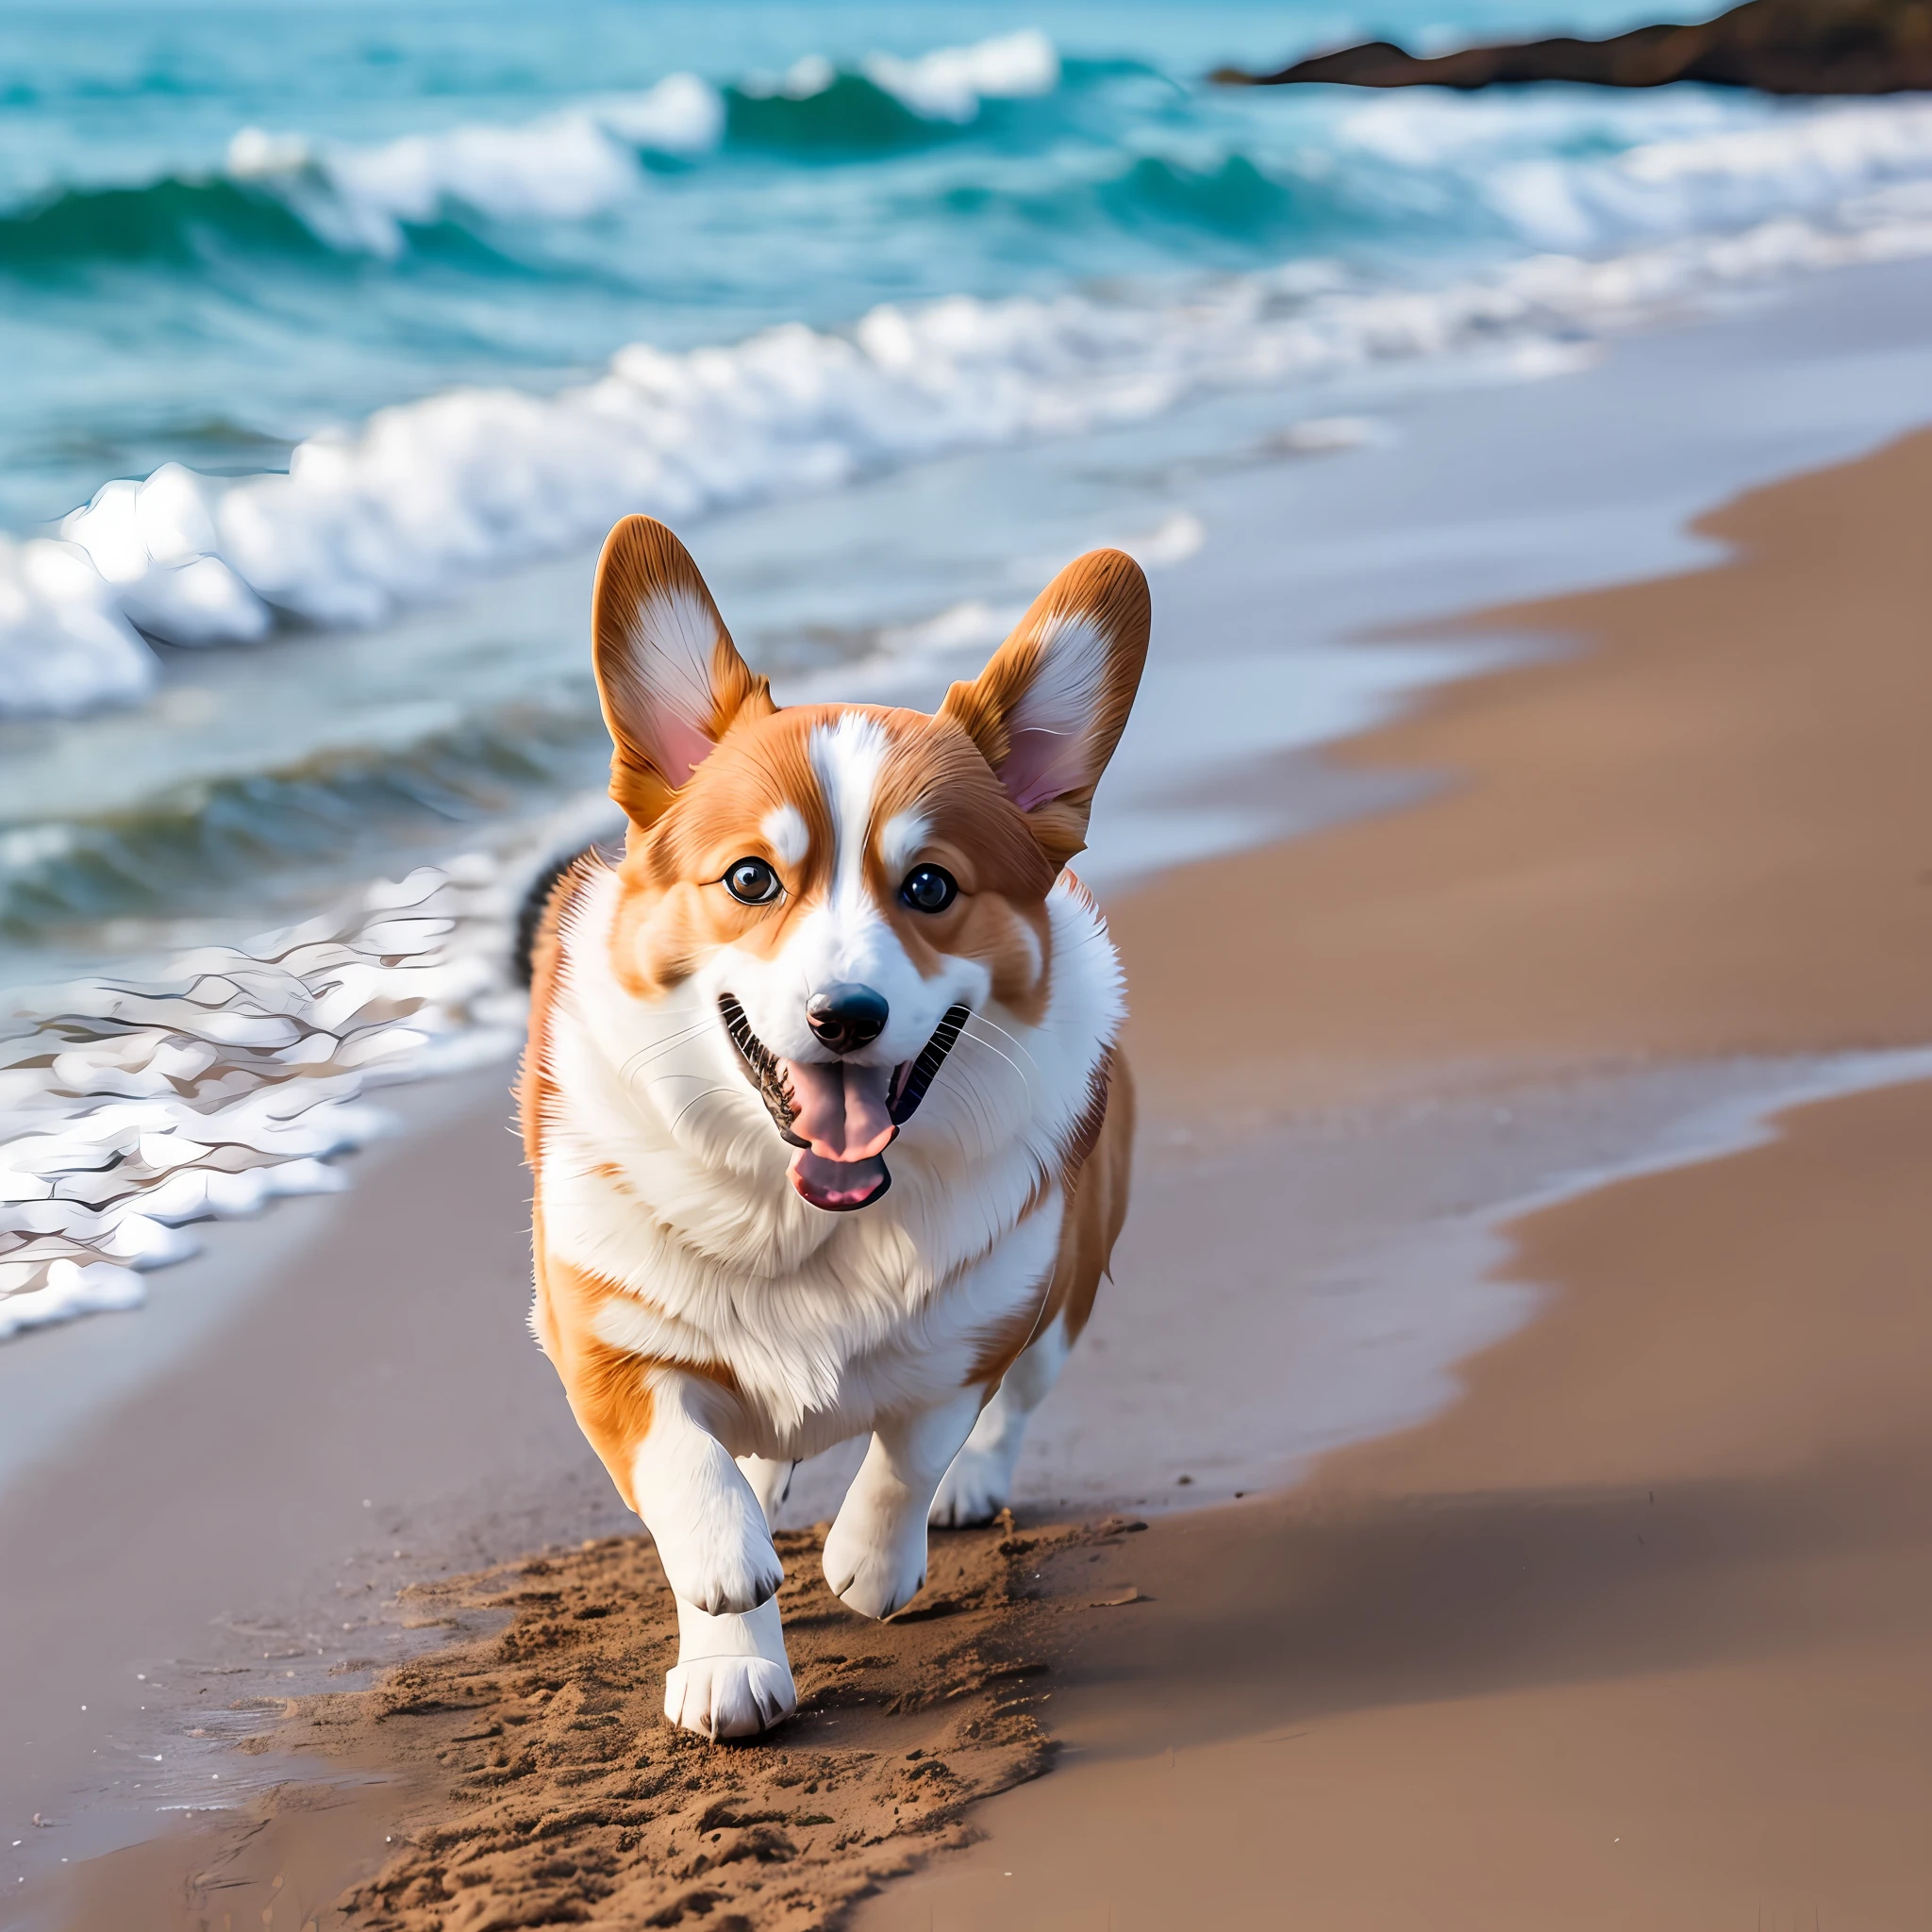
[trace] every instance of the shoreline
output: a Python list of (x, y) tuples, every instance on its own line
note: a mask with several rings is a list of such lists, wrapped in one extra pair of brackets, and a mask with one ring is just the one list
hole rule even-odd
[[(1922, 957), (1932, 896), (1901, 914), (1885, 888), (1893, 874), (1868, 869), (1833, 903), (1845, 948), (1820, 948), (1815, 936), (1817, 878), (1833, 876), (1834, 864), (1815, 865), (1790, 893), (1770, 892), (1747, 864), (1729, 902), (1700, 875), (1685, 880), (1675, 847), (1645, 821), (1628, 849), (1600, 841), (1590, 853), (1607, 890), (1605, 920), (1632, 920), (1657, 901), (1722, 924), (1740, 891), (1760, 919), (1749, 937), (1762, 950), (1764, 919), (1790, 920), (1800, 955), (1740, 1026), (1735, 1001), (1722, 1004), (1724, 935), (1676, 951), (1632, 990), (1573, 974), (1563, 981), (1568, 1001), (1554, 1010), (1525, 999), (1575, 936), (1552, 932), (1546, 859), (1576, 820), (1522, 805), (1524, 788), (1541, 784), (1544, 797), (1631, 772), (1627, 736), (1669, 723), (1663, 742), (1678, 761), (1749, 773), (1759, 747), (1742, 725), (1705, 742), (1686, 731), (1685, 687), (1669, 652), (1611, 639), (1591, 655), (1508, 671), (1436, 694), (1416, 715), (1357, 740), (1345, 755), (1365, 764), (1411, 760), (1408, 769), (1464, 769), (1481, 775), (1436, 792), (1423, 805), (1329, 829), (1316, 838), (1192, 867), (1122, 899), (1112, 912), (1141, 1007), (1132, 1046), (1143, 1082), (1159, 1097), (1150, 1112), (1172, 1123), (1206, 1123), (1213, 1152), (1293, 1116), (1347, 1120), (1349, 1108), (1401, 1105), (1427, 1093), (1492, 1101), (1539, 1073), (1587, 1071), (1692, 1052), (1786, 1051), (1932, 1039), (1932, 991), (1912, 988), (1908, 972), (1840, 971), (1841, 949), (1862, 966), (1877, 930), (1886, 958)], [(1876, 582), (1932, 473), (1932, 445), (1923, 436), (1846, 469), (1774, 487), (1711, 521), (1745, 546), (1736, 560), (1693, 576), (1605, 591), (1472, 620), (1486, 625), (1603, 627), (1623, 620), (1658, 629), (1657, 604), (1689, 606), (1695, 624), (1657, 633), (1719, 654), (1740, 627), (1739, 581), (1763, 562), (1751, 552), (1752, 530), (1769, 527), (1815, 571), (1823, 542), (1833, 569), (1855, 563)], [(1874, 605), (1857, 608), (1851, 641), (1882, 647), (1868, 675), (1841, 681), (1826, 700), (1799, 704), (1773, 677), (1695, 685), (1690, 693), (1709, 705), (1736, 691), (1753, 724), (1778, 723), (1789, 770), (1842, 772), (1847, 741), (1858, 753), (1860, 782), (1812, 854), (1800, 846), (1794, 863), (1841, 853), (1859, 811), (1884, 808), (1876, 831), (1888, 863), (1883, 826), (1925, 823), (1911, 805), (1915, 774), (1895, 769), (1905, 725), (1927, 712), (1897, 680), (1914, 674), (1895, 617)], [(1287, 972), (1293, 1024), (1260, 1069), (1205, 1062), (1199, 1042), (1182, 1040), (1180, 991), (1199, 970), (1201, 948), (1214, 943)], [(1782, 835), (1788, 822), (1703, 784), (1676, 802), (1733, 842), (1722, 849), (1735, 865), (1745, 834)], [(1566, 758), (1547, 721), (1565, 714), (1622, 720), (1626, 735), (1589, 758)], [(1462, 935), (1462, 942), (1424, 955), (1431, 973), (1420, 1025), (1411, 978), (1419, 969), (1411, 930)], [(1856, 509), (1891, 547), (1878, 558), (1858, 555), (1844, 524)], [(1442, 880), (1476, 893), (1485, 918), (1461, 926)], [(389, 1174), (404, 1234), (423, 1181)], [(258, 1432), (290, 1422), (255, 1397), (242, 1400)], [(381, 1217), (358, 1187), (363, 1239), (381, 1241)], [(396, 1315), (367, 1284), (361, 1289), (377, 1331)], [(1499, 815), (1483, 803), (1500, 770), (1511, 808)], [(1314, 936), (1270, 908), (1320, 910)], [(1654, 760), (1642, 766), (1645, 796), (1670, 795)], [(443, 1198), (460, 1200), (465, 1174), (442, 1173)], [(1803, 612), (1785, 613), (1797, 627), (1787, 641), (1803, 663)], [(323, 1326), (310, 1341), (352, 1349), (352, 1340)], [(1187, 1186), (1177, 1187), (1173, 1224), (1186, 1231)], [(566, 1439), (545, 1448), (568, 1467), (574, 1447)], [(1285, 1086), (1297, 1094), (1293, 1110), (1271, 1103)], [(1446, 1035), (1463, 1050), (1453, 1065), (1439, 1043)], [(471, 1231), (478, 1241), (501, 1232), (493, 1220)], [(1357, 972), (1341, 972), (1351, 945)], [(461, 1407), (442, 1412), (459, 1429)], [(1366, 961), (1392, 969), (1364, 975)], [(468, 1144), (484, 1145), (473, 1122)], [(487, 1272), (503, 1272), (494, 1249)], [(1790, 600), (1774, 584), (1774, 607)], [(247, 1361), (245, 1341), (229, 1359)], [(1307, 1050), (1319, 1037), (1327, 1058)], [(417, 1158), (405, 1148), (392, 1167)], [(1886, 582), (1900, 595), (1896, 569)]]
[(1157, 1524), (1109, 1573), (1148, 1598), (1133, 1623), (1076, 1614), (1057, 1684), (1061, 1762), (1040, 1789), (979, 1807), (980, 1844), (861, 1907), (853, 1932), (1047, 1927), (1109, 1915), (1118, 1932), (1305, 1913), (1343, 1932), (1411, 1922), (1462, 1928), (1768, 1925), (1907, 1923), (1923, 1896), (1924, 1729), (1932, 1708), (1932, 1527), (1924, 1504), (1932, 1451), (1922, 1412), (1932, 1324), (1917, 1278), (1932, 1221), (1921, 1180), (1932, 1135), (1932, 1086), (1923, 1082), (1801, 1108), (1770, 1141), (1730, 1158), (1623, 1182), (1516, 1223), (1507, 1275), (1550, 1291), (1542, 1316), (1463, 1366), (1465, 1398), (1424, 1425), (1339, 1454), (1293, 1493)]

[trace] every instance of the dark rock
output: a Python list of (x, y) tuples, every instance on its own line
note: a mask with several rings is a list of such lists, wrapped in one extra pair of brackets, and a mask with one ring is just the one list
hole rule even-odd
[(1932, 89), (1932, 0), (1749, 0), (1707, 23), (1644, 26), (1600, 42), (1565, 38), (1473, 47), (1434, 58), (1417, 58), (1390, 42), (1376, 42), (1305, 59), (1270, 75), (1223, 69), (1209, 77), (1226, 84), (1269, 85), (1330, 83), (1380, 88), (1430, 85), (1464, 90), (1548, 80), (1641, 89), (1684, 80), (1794, 95), (1875, 94)]

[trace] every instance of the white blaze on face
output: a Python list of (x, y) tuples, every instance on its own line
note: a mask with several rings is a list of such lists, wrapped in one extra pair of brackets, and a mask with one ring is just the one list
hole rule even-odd
[(911, 808), (895, 814), (882, 828), (878, 843), (882, 862), (889, 881), (902, 881), (929, 834), (929, 824), (924, 814)]
[(781, 866), (797, 867), (806, 857), (809, 846), (809, 833), (805, 818), (796, 806), (788, 802), (774, 808), (760, 823), (760, 831)]
[(829, 906), (841, 917), (861, 916), (858, 901), (866, 901), (862, 916), (876, 918), (865, 892), (864, 863), (870, 837), (874, 801), (887, 749), (884, 732), (874, 720), (847, 712), (830, 725), (814, 727), (808, 741), (808, 758), (830, 817), (834, 847)]
[[(810, 732), (807, 756), (829, 819), (832, 842), (824, 901), (805, 919), (778, 962), (801, 1004), (821, 988), (841, 983), (866, 985), (885, 997), (890, 1010), (887, 1030), (874, 1049), (856, 1058), (890, 1062), (910, 1057), (936, 1022), (926, 1014), (919, 977), (874, 896), (867, 874), (876, 795), (889, 747), (886, 734), (874, 719), (848, 712)], [(915, 1041), (910, 1028), (925, 1027)]]
[[(735, 954), (720, 965), (720, 985), (740, 1000), (758, 1037), (786, 1061), (822, 1062), (828, 1057), (809, 1027), (807, 1006), (813, 993), (838, 984), (868, 986), (888, 1003), (887, 1027), (873, 1045), (848, 1057), (850, 1066), (891, 1067), (912, 1060), (924, 1046), (948, 1008), (961, 1001), (976, 1008), (985, 999), (988, 974), (976, 959), (948, 958), (932, 978), (922, 978), (869, 874), (868, 855), (875, 845), (885, 873), (884, 891), (893, 892), (930, 833), (924, 815), (908, 808), (875, 827), (877, 797), (891, 745), (882, 725), (861, 713), (847, 712), (811, 729), (806, 745), (808, 765), (829, 823), (832, 845), (824, 859), (824, 898), (802, 911), (782, 950), (774, 958), (757, 959)], [(781, 865), (794, 865), (805, 857), (811, 838), (805, 814), (790, 802), (768, 810), (758, 828)]]

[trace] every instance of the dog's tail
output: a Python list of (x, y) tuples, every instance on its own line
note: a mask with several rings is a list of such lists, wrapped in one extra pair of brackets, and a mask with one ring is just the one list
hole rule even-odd
[(513, 968), (518, 984), (527, 991), (532, 985), (535, 948), (548, 904), (558, 882), (586, 856), (594, 853), (612, 862), (618, 855), (601, 841), (593, 840), (555, 856), (534, 875), (521, 903), (516, 921), (513, 946)]

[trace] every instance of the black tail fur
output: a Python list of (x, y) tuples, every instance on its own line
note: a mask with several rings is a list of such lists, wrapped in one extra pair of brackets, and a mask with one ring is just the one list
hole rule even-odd
[(535, 944), (550, 898), (559, 879), (588, 853), (605, 850), (594, 841), (554, 858), (534, 876), (520, 906), (515, 927), (513, 962), (517, 982), (527, 991), (532, 983)]

